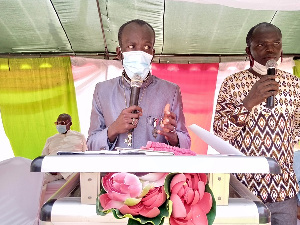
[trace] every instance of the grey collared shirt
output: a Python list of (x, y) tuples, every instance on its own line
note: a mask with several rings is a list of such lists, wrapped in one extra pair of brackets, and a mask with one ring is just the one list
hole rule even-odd
[[(148, 82), (144, 82), (141, 88), (139, 105), (143, 110), (143, 115), (140, 117), (138, 125), (133, 132), (133, 142), (131, 147), (136, 149), (146, 145), (148, 141), (167, 143), (167, 141), (164, 136), (158, 134), (156, 138), (153, 136), (154, 122), (159, 123), (163, 117), (163, 114), (165, 105), (169, 103), (171, 111), (176, 114), (177, 126), (176, 130), (179, 140), (179, 144), (181, 148), (189, 149), (191, 144), (191, 140), (185, 125), (185, 118), (183, 112), (182, 96), (178, 85), (151, 75), (148, 79)], [(99, 83), (96, 85), (93, 97), (92, 108), (90, 122), (89, 134), (87, 142), (88, 150), (92, 150), (111, 149), (115, 147), (128, 147), (124, 140), (127, 138), (127, 133), (119, 134), (114, 143), (108, 143), (107, 130), (110, 125), (117, 119), (123, 109), (128, 107), (131, 92), (129, 83), (128, 85), (121, 76), (116, 78)], [(158, 123), (158, 128), (160, 128)]]

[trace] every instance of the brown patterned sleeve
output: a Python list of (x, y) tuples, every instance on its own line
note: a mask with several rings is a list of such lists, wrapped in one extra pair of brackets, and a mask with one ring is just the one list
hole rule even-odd
[(297, 95), (296, 110), (294, 115), (295, 115), (294, 132), (294, 136), (295, 144), (299, 142), (300, 140), (300, 92), (298, 91), (300, 88), (300, 81), (299, 79), (295, 77), (294, 79), (296, 80), (295, 83), (295, 90), (297, 90)]
[(235, 138), (241, 130), (245, 125), (249, 118), (250, 111), (245, 108), (241, 102), (236, 101), (235, 97), (231, 94), (231, 90), (232, 84), (230, 84), (230, 80), (226, 79), (222, 84), (220, 89), (216, 107), (214, 120), (213, 125), (213, 130), (215, 134), (225, 140), (229, 140)]

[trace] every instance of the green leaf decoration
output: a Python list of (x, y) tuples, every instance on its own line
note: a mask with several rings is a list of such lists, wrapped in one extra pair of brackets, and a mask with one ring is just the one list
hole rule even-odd
[(137, 204), (141, 201), (142, 198), (127, 198), (124, 203), (125, 204), (128, 206), (133, 206)]
[[(138, 221), (134, 219), (129, 218), (127, 225), (140, 225), (142, 224)], [(151, 225), (154, 223), (148, 222), (145, 224), (142, 225)], [(158, 225), (163, 225), (164, 223), (164, 218), (163, 218), (160, 224)]]
[(110, 212), (112, 211), (110, 210), (103, 210), (103, 208), (101, 204), (100, 203), (99, 197), (102, 193), (103, 194), (107, 192), (103, 189), (101, 189), (101, 191), (99, 195), (98, 197), (97, 195), (96, 202), (96, 211), (97, 215), (99, 215), (104, 216)]
[(169, 206), (170, 205), (173, 203), (169, 200), (166, 200), (166, 201), (163, 205), (159, 207), (160, 213), (157, 217), (153, 218), (149, 218), (138, 215), (139, 216), (133, 216), (130, 214), (124, 214), (126, 215), (121, 214), (119, 210), (115, 209), (112, 209), (113, 214), (117, 219), (128, 218), (129, 218), (128, 223), (128, 225), (152, 225), (159, 225), (163, 224), (164, 220), (164, 217), (169, 217), (171, 213)]
[(208, 223), (210, 225), (212, 225), (214, 221), (216, 214), (216, 203), (213, 193), (208, 184), (206, 184), (205, 188), (205, 192), (207, 192), (211, 194), (212, 198), (212, 205), (211, 209), (207, 215)]
[(176, 174), (179, 174), (177, 173), (169, 173), (166, 177), (165, 179), (164, 188), (167, 195), (167, 199), (171, 198), (170, 197), (170, 185), (171, 181)]

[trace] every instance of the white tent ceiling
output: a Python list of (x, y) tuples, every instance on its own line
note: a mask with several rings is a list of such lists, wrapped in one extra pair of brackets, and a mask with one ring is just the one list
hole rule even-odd
[(103, 57), (105, 53), (112, 59), (117, 45), (117, 34), (119, 26), (129, 20), (137, 18), (145, 20), (153, 26), (156, 32), (156, 60), (177, 62), (184, 60), (191, 62), (211, 62), (226, 58), (228, 62), (232, 58), (245, 60), (245, 38), (248, 31), (251, 27), (260, 22), (270, 22), (281, 28), (283, 35), (283, 50), (285, 55), (300, 55), (300, 1), (296, 0), (218, 0), (101, 0), (0, 0), (1, 11), (0, 16), (0, 53), (2, 57), (13, 56), (54, 55), (86, 55)]

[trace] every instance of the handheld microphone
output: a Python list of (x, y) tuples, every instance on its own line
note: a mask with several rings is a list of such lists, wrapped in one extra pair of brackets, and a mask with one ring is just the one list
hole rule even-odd
[(135, 86), (131, 86), (131, 92), (129, 106), (136, 105), (138, 105), (139, 95), (140, 91), (140, 87)]
[(140, 89), (141, 85), (142, 87), (143, 80), (141, 76), (137, 74), (136, 74), (132, 77), (130, 85), (131, 87), (131, 92), (129, 106), (135, 105), (139, 105), (138, 104)]
[[(271, 60), (268, 60), (266, 64), (267, 70), (267, 75), (274, 75), (276, 74), (276, 70), (277, 62), (273, 59), (269, 59)], [(267, 98), (266, 107), (270, 109), (274, 108), (274, 96), (274, 95)]]
[[(135, 105), (139, 105), (138, 104), (140, 89), (141, 85), (142, 87), (143, 80), (141, 76), (137, 74), (136, 74), (131, 78), (131, 82), (130, 84), (131, 88), (131, 92), (129, 106)], [(135, 110), (131, 113), (137, 113), (137, 111)], [(133, 132), (133, 129), (131, 129), (130, 132)]]

